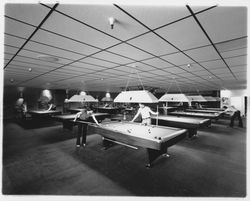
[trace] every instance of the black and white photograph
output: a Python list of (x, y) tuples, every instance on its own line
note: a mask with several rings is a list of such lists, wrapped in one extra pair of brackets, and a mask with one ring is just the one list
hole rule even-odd
[(247, 1), (234, 1), (227, 3), (220, 1), (203, 2), (193, 1), (133, 1), (10, 1), (5, 0), (1, 3), (2, 15), (2, 42), (1, 101), (1, 142), (2, 148), (1, 199), (55, 199), (59, 198), (79, 200), (98, 199), (132, 199), (223, 198), (244, 199), (248, 198), (247, 133), (250, 98), (247, 81), (249, 10)]

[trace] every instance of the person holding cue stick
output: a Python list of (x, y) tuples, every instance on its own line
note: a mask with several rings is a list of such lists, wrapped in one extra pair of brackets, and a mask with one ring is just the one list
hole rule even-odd
[(158, 113), (159, 115), (158, 111), (156, 112), (152, 111), (149, 107), (144, 105), (143, 103), (139, 103), (139, 107), (141, 108), (139, 108), (137, 113), (131, 121), (132, 122), (134, 122), (137, 117), (138, 119), (139, 114), (140, 116), (141, 114), (142, 120), (141, 124), (144, 125), (151, 125), (151, 114), (156, 115), (157, 115), (157, 120), (158, 118)]

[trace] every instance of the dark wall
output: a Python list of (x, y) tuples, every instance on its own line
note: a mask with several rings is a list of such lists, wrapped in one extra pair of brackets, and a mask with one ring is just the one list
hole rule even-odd
[[(6, 86), (5, 88), (4, 86), (3, 97), (3, 118), (6, 119), (10, 119), (15, 117), (15, 107), (16, 101), (20, 98), (21, 92), (19, 91), (22, 91), (22, 96), (26, 102), (28, 110), (37, 109), (38, 109), (39, 105), (38, 104), (38, 100), (40, 97), (41, 93), (43, 89), (34, 88), (30, 88), (26, 87), (21, 89), (17, 87), (13, 86)], [(52, 95), (52, 102), (56, 105), (58, 110), (63, 110), (64, 102), (65, 98), (67, 97), (66, 90), (52, 90), (54, 89), (50, 90)], [(106, 94), (106, 92), (90, 91), (91, 92), (87, 92), (87, 94), (91, 95), (95, 98), (96, 98), (100, 101)], [(79, 94), (79, 90), (69, 90), (68, 93), (68, 98), (69, 98), (75, 94)], [(110, 92), (111, 96), (113, 99), (119, 94)]]
[[(23, 88), (21, 93), (20, 88), (16, 87), (8, 86), (4, 87), (3, 96), (3, 118), (5, 119), (9, 119), (15, 117), (15, 106), (16, 102), (20, 96), (22, 96), (26, 102), (28, 111), (29, 110), (34, 109), (38, 109), (38, 100), (40, 97), (41, 93), (43, 89), (31, 88)], [(52, 101), (57, 107), (59, 110), (63, 105), (63, 103), (66, 95), (65, 90), (50, 90), (53, 98)]]

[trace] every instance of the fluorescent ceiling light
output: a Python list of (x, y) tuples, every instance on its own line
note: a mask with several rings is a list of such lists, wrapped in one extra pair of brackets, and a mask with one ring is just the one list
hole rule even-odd
[(131, 103), (157, 103), (158, 101), (158, 100), (153, 94), (146, 90), (139, 90), (135, 91), (123, 91), (119, 94), (118, 95), (114, 100), (114, 102)]

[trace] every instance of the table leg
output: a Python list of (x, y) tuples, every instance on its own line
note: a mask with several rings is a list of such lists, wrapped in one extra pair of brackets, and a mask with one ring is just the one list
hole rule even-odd
[(188, 137), (191, 138), (194, 136), (197, 136), (197, 129), (195, 128), (189, 128), (188, 131)]
[(165, 147), (161, 150), (157, 150), (149, 148), (147, 148), (148, 158), (148, 163), (146, 165), (147, 169), (148, 168), (152, 167), (152, 162), (158, 158), (158, 157), (162, 155), (166, 157), (170, 157), (169, 156), (167, 153), (167, 147)]

